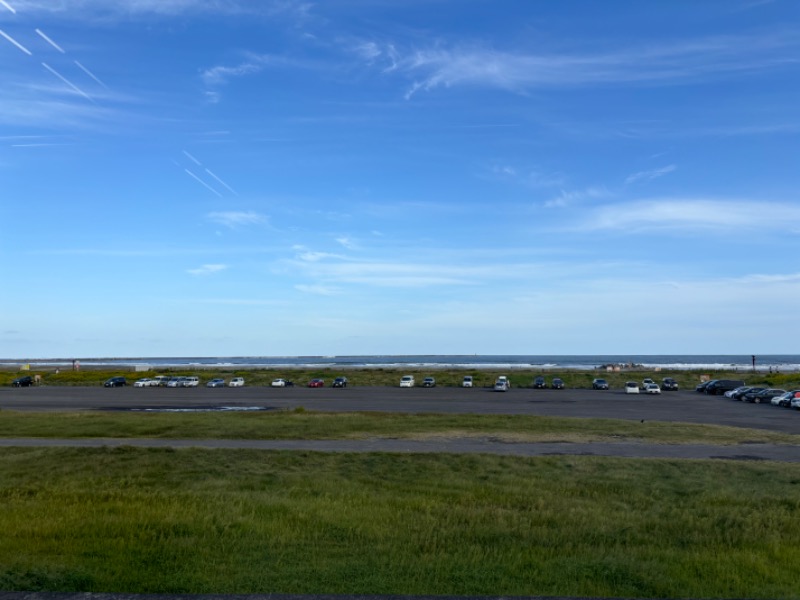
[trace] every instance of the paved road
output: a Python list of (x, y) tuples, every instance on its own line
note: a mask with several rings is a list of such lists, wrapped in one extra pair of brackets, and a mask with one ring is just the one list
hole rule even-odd
[(620, 391), (513, 389), (504, 393), (481, 388), (470, 389), (439, 387), (433, 389), (380, 387), (360, 387), (343, 389), (298, 387), (292, 388), (251, 387), (237, 388), (148, 388), (46, 387), (17, 389), (0, 387), (0, 409), (42, 411), (111, 410), (180, 410), (224, 408), (291, 409), (299, 407), (322, 411), (373, 411), (419, 413), (511, 414), (580, 417), (715, 424), (800, 434), (800, 411), (733, 401), (720, 396), (708, 396), (691, 391), (671, 392), (657, 396), (627, 395)]

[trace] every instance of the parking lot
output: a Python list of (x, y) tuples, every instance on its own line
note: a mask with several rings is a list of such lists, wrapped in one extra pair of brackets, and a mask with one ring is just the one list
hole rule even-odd
[(541, 390), (514, 388), (505, 392), (495, 392), (487, 388), (465, 388), (447, 387), (401, 389), (397, 387), (349, 387), (344, 389), (295, 387), (189, 388), (151, 388), (48, 387), (0, 388), (0, 409), (26, 411), (139, 410), (246, 408), (273, 410), (302, 408), (318, 411), (369, 411), (415, 413), (511, 414), (700, 423), (762, 429), (800, 435), (800, 411), (776, 407), (766, 404), (751, 404), (733, 401), (722, 396), (709, 396), (691, 391), (666, 392), (659, 395), (626, 395), (623, 390), (598, 391), (585, 389)]

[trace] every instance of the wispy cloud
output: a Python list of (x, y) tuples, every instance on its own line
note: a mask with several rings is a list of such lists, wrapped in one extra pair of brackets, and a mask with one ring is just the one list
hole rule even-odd
[(229, 267), (224, 264), (205, 264), (201, 266), (202, 267), (187, 270), (187, 274), (188, 273), (195, 276), (204, 276), (209, 275), (220, 272), (227, 269)]
[(268, 222), (268, 216), (252, 211), (227, 211), (223, 212), (212, 212), (207, 215), (208, 219), (213, 222), (233, 229), (239, 227), (251, 225), (260, 225)]
[(332, 296), (337, 295), (341, 292), (338, 288), (322, 285), (318, 285), (298, 284), (294, 286), (297, 290), (305, 293), (326, 296)]
[(643, 181), (648, 182), (675, 171), (677, 167), (674, 165), (668, 165), (661, 168), (651, 170), (641, 171), (630, 175), (626, 178), (624, 183), (627, 185)]
[(172, 16), (186, 14), (249, 15), (256, 15), (276, 17), (287, 17), (295, 20), (308, 18), (314, 4), (305, 0), (261, 0), (257, 2), (250, 0), (127, 0), (123, 1), (109, 0), (70, 0), (70, 2), (54, 2), (50, 0), (25, 0), (25, 12), (43, 12), (60, 14), (66, 17), (75, 18), (88, 16), (126, 18), (150, 15)]
[(606, 198), (612, 196), (612, 192), (605, 188), (600, 186), (593, 186), (582, 189), (572, 190), (561, 190), (559, 194), (551, 198), (544, 202), (545, 208), (561, 208), (585, 202), (588, 200), (594, 200)]
[(335, 241), (345, 248), (351, 250), (358, 249), (358, 244), (348, 236), (342, 236), (335, 239)]
[(658, 199), (602, 206), (588, 212), (584, 220), (576, 227), (581, 230), (616, 230), (632, 232), (647, 230), (711, 230), (728, 231), (734, 227), (747, 227), (749, 231), (763, 227), (773, 231), (800, 231), (800, 206), (794, 204), (773, 202), (738, 201), (681, 198), (677, 199)]
[(418, 92), (442, 87), (471, 86), (489, 87), (521, 92), (547, 87), (565, 87), (625, 84), (672, 85), (705, 80), (709, 77), (758, 71), (771, 68), (796, 65), (800, 37), (792, 32), (772, 32), (764, 35), (721, 36), (691, 39), (640, 47), (555, 54), (513, 52), (478, 46), (446, 46), (398, 51), (396, 45), (368, 43), (352, 46), (353, 51), (369, 65), (379, 64), (393, 67), (385, 70), (402, 74), (414, 80), (405, 94), (408, 99)]

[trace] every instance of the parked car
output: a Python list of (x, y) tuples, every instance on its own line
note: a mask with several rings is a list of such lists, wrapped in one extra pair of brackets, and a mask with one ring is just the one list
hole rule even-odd
[(206, 387), (210, 388), (223, 387), (225, 386), (225, 380), (221, 378), (215, 378), (207, 382)]
[(731, 397), (735, 400), (743, 400), (744, 395), (748, 393), (756, 393), (764, 390), (764, 387), (746, 386), (738, 389), (740, 391), (734, 391)]
[(643, 390), (647, 390), (646, 389), (649, 384), (656, 383), (650, 378), (646, 378), (642, 380), (644, 381), (643, 382), (641, 387)]
[(626, 394), (639, 394), (640, 391), (638, 383), (634, 381), (630, 381), (625, 383), (625, 390)]
[(287, 386), (287, 382), (285, 379), (281, 378), (276, 378), (278, 379), (274, 379), (271, 383), (271, 387), (285, 387)]
[(324, 387), (324, 380), (317, 378), (313, 378), (307, 385), (307, 387), (316, 388), (320, 387)]
[(34, 380), (32, 376), (23, 376), (13, 380), (11, 384), (14, 387), (29, 387), (34, 385)]
[(199, 377), (195, 376), (188, 376), (183, 378), (182, 387), (195, 387), (199, 386)]
[(748, 392), (743, 397), (744, 401), (758, 404), (763, 403), (769, 403), (774, 396), (778, 396), (785, 393), (787, 390), (772, 388), (768, 388), (756, 393)]
[(104, 382), (104, 387), (122, 387), (127, 385), (127, 381), (125, 377), (121, 377), (113, 377), (109, 379)]
[(792, 400), (797, 399), (795, 398), (800, 398), (800, 390), (794, 390), (787, 393), (780, 397), (779, 405), (783, 407), (790, 408)]
[(609, 388), (608, 382), (604, 379), (600, 378), (595, 378), (592, 383), (592, 390), (608, 390)]
[(746, 391), (750, 389), (750, 386), (741, 386), (732, 390), (726, 391), (723, 395), (728, 398), (733, 398), (734, 395), (740, 392)]
[(543, 389), (547, 388), (546, 379), (542, 376), (538, 376), (534, 379), (533, 384), (533, 388), (536, 389)]
[(415, 386), (415, 381), (414, 377), (410, 375), (406, 375), (401, 378), (400, 382), (400, 386), (401, 388), (406, 387), (411, 388)]
[(422, 387), (428, 387), (428, 388), (436, 386), (436, 382), (434, 377), (425, 377), (422, 384)]
[(141, 378), (143, 379), (139, 379), (133, 383), (134, 388), (135, 387), (150, 387), (154, 385), (155, 384), (154, 380), (153, 380), (149, 378)]
[(332, 387), (337, 388), (343, 388), (347, 387), (347, 378), (345, 377), (336, 377), (332, 383)]
[(661, 394), (661, 390), (659, 386), (655, 383), (654, 382), (646, 385), (645, 389), (645, 393), (650, 394)]
[(243, 377), (233, 377), (228, 384), (229, 387), (242, 387), (245, 385), (245, 381)]
[(169, 378), (166, 384), (166, 387), (182, 387), (183, 377), (176, 377), (178, 376)]
[(696, 386), (695, 391), (698, 392), (705, 392), (706, 387), (710, 384), (715, 382), (717, 380), (707, 380), (709, 381), (702, 382)]
[(679, 391), (679, 385), (675, 378), (667, 377), (662, 379), (661, 389), (665, 391)]
[(463, 377), (461, 386), (465, 388), (472, 388), (473, 386), (473, 376), (467, 375)]
[(792, 399), (794, 398), (796, 393), (800, 393), (800, 391), (792, 390), (780, 395), (772, 397), (771, 404), (775, 406), (789, 407)]
[(496, 381), (497, 382), (502, 382), (504, 386), (505, 385), (506, 389), (510, 389), (511, 385), (510, 381), (507, 376), (503, 375), (499, 375)]
[(564, 389), (564, 383), (562, 379), (558, 378), (554, 378), (551, 385), (552, 389)]
[(708, 384), (704, 390), (706, 394), (713, 395), (722, 395), (727, 391), (732, 390), (745, 385), (745, 382), (740, 380), (716, 380)]
[(796, 409), (800, 409), (800, 394), (796, 394), (794, 398), (790, 401), (790, 407)]
[(504, 392), (509, 389), (508, 379), (502, 379), (498, 378), (495, 382), (493, 387), (494, 391), (499, 391)]

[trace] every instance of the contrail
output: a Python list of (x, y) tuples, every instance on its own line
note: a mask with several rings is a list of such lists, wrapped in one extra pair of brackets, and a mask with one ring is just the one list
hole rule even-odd
[(208, 169), (206, 167), (205, 171), (222, 185), (230, 191), (235, 195), (238, 196), (238, 193), (234, 190), (227, 184), (212, 172)]
[(104, 82), (103, 82), (78, 61), (74, 59), (74, 63), (90, 77), (102, 86), (107, 89), (109, 89)]
[(3, 0), (0, 0), (0, 4), (6, 8), (11, 12), (14, 14), (16, 14), (16, 10), (11, 6)]
[(201, 179), (193, 173), (188, 169), (184, 169), (186, 173), (190, 175), (193, 178), (201, 184), (222, 199), (222, 195), (213, 188), (207, 184)]
[(199, 166), (202, 166), (202, 164), (193, 156), (189, 153), (187, 151), (183, 150), (182, 152), (189, 158)]
[(95, 102), (91, 97), (69, 81), (44, 62), (40, 63), (49, 71), (56, 76), (73, 89), (86, 98), (92, 102)]
[(40, 36), (52, 46), (63, 54), (67, 53), (40, 29), (36, 28), (35, 32)]
[(2, 30), (0, 30), (0, 35), (16, 46), (18, 48), (25, 53), (30, 56), (33, 54), (27, 49), (7, 34)]

